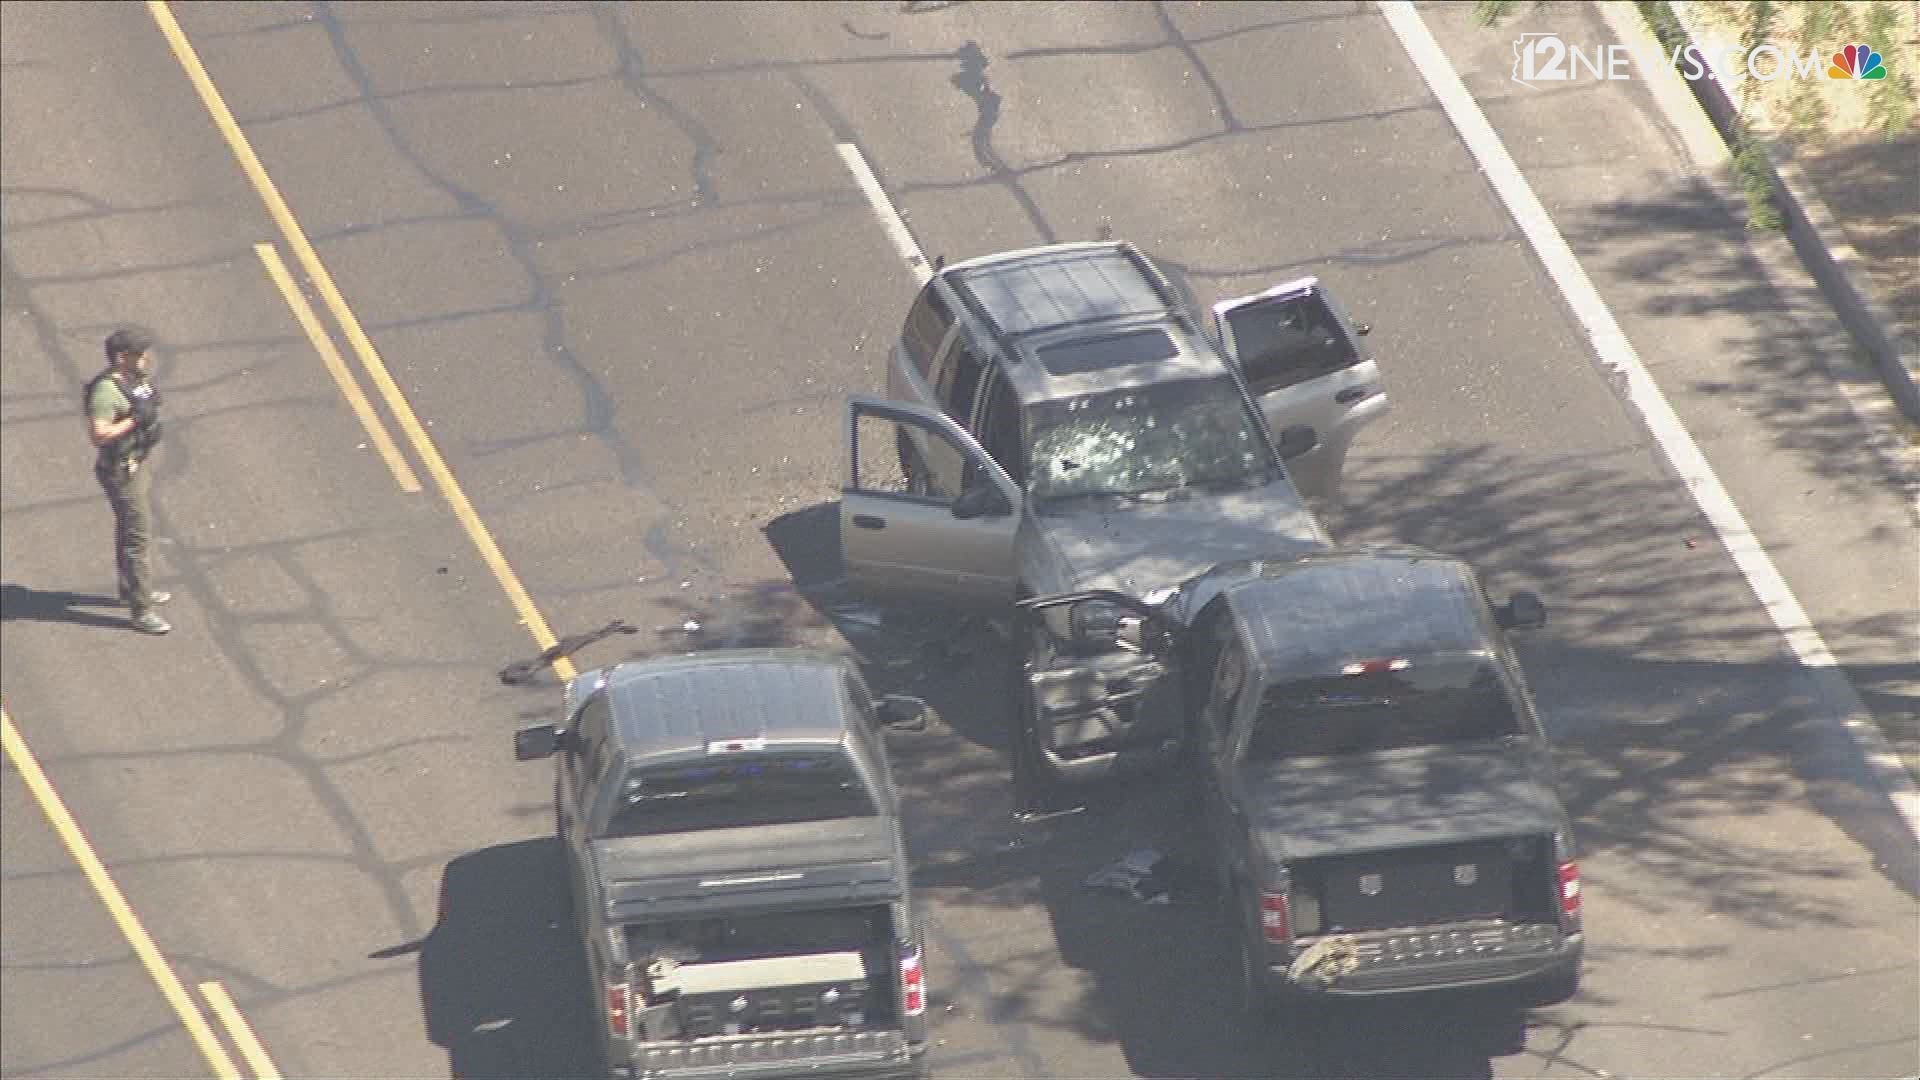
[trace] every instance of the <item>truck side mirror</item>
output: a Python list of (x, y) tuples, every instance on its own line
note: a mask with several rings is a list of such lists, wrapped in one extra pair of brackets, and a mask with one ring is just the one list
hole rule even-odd
[(876, 709), (876, 717), (881, 726), (889, 729), (920, 733), (927, 728), (931, 708), (921, 699), (910, 695), (898, 694), (887, 694), (882, 697)]
[(521, 729), (515, 733), (515, 754), (518, 761), (538, 760), (552, 756), (561, 748), (565, 740), (565, 731), (556, 725), (547, 724)]
[(951, 515), (958, 519), (969, 519), (992, 516), (1003, 516), (1011, 512), (1011, 508), (1003, 494), (990, 483), (984, 483), (961, 493), (951, 504)]
[(1512, 594), (1508, 602), (1496, 610), (1496, 618), (1500, 626), (1505, 630), (1526, 629), (1535, 629), (1545, 625), (1547, 620), (1545, 607), (1537, 595), (1529, 591), (1518, 591)]

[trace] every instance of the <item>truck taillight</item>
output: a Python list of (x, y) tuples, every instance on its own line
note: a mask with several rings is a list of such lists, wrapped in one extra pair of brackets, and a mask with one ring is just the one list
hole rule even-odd
[(1261, 921), (1264, 940), (1271, 944), (1285, 944), (1291, 940), (1288, 895), (1283, 892), (1263, 892), (1261, 903)]
[(1574, 861), (1566, 860), (1558, 863), (1558, 876), (1560, 915), (1563, 923), (1571, 923), (1579, 920), (1581, 912), (1581, 886), (1578, 866)]
[(907, 1016), (918, 1016), (924, 1013), (926, 1005), (925, 980), (921, 952), (916, 948), (907, 948), (902, 951), (900, 963), (904, 1011)]
[(605, 1000), (608, 1030), (612, 1036), (623, 1038), (629, 1037), (631, 1031), (630, 1020), (631, 1003), (630, 986), (626, 983), (608, 984)]

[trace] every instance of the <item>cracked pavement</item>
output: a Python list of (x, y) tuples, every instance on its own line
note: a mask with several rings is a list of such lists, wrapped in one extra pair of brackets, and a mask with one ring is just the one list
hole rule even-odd
[[(1698, 516), (1585, 352), (1560, 303), (1380, 18), (1366, 4), (237, 4), (181, 6), (178, 16), (260, 156), (550, 626), (563, 637), (624, 620), (637, 629), (583, 647), (580, 667), (667, 650), (794, 642), (856, 649), (881, 687), (924, 695), (941, 713), (931, 733), (895, 742), (931, 947), (937, 1067), (944, 1076), (1889, 1076), (1915, 1068), (1920, 984), (1910, 862), (1804, 695), (1766, 618)], [(183, 981), (222, 980), (288, 1075), (570, 1075), (582, 1068), (583, 1016), (548, 844), (551, 776), (511, 761), (510, 731), (547, 718), (558, 697), (551, 673), (503, 686), (500, 669), (540, 653), (438, 496), (399, 493), (250, 250), (277, 235), (140, 6), (7, 4), (2, 8), (0, 521), (7, 706)], [(1179, 807), (1155, 792), (1031, 826), (1011, 821), (1000, 644), (924, 614), (857, 607), (833, 583), (844, 395), (875, 388), (913, 288), (833, 147), (858, 143), (929, 257), (1099, 237), (1131, 238), (1163, 258), (1202, 303), (1319, 272), (1375, 332), (1396, 410), (1355, 448), (1347, 501), (1325, 515), (1342, 538), (1420, 543), (1471, 557), (1500, 590), (1541, 592), (1554, 620), (1522, 653), (1557, 739), (1585, 851), (1592, 961), (1585, 995), (1531, 1014), (1485, 996), (1342, 1009), (1255, 1034), (1230, 1023), (1224, 942), (1202, 921), (1088, 892), (1085, 874), (1136, 847), (1183, 851)], [(1854, 675), (1888, 709), (1914, 701), (1912, 523), (1811, 376), (1807, 356), (1830, 347), (1795, 296), (1755, 283), (1716, 209), (1675, 176), (1659, 126), (1633, 96), (1499, 98), (1462, 14), (1426, 13), (1707, 449), (1734, 461), (1729, 481)], [(8, 770), (1, 969), (6, 1075), (194, 1075), (201, 1064)], [(153, 641), (112, 629), (106, 521), (73, 403), (112, 322), (153, 324), (170, 414), (156, 479), (159, 582), (176, 593), (174, 635)], [(1597, 107), (1620, 118), (1604, 140), (1577, 127)], [(119, 1001), (110, 1022), (74, 1002)]]

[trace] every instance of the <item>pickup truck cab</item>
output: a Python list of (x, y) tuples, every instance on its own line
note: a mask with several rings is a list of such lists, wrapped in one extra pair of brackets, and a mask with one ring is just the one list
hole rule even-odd
[[(888, 371), (888, 399), (855, 396), (848, 407), (849, 472), (841, 498), (841, 551), (849, 583), (867, 594), (907, 596), (1002, 616), (1020, 598), (1100, 588), (1147, 596), (1224, 561), (1325, 549), (1330, 542), (1301, 495), (1332, 491), (1355, 433), (1387, 408), (1376, 364), (1327, 289), (1311, 277), (1215, 306), (1212, 337), (1158, 267), (1130, 244), (1062, 244), (1000, 254), (943, 268), (925, 285), (910, 312)], [(1093, 779), (1153, 758), (1177, 735), (1166, 715), (1130, 713), (1067, 744), (1046, 743), (1046, 767), (1065, 781)]]
[(1243, 1000), (1259, 1008), (1289, 993), (1358, 996), (1495, 984), (1527, 984), (1540, 1001), (1562, 1000), (1577, 989), (1584, 938), (1573, 832), (1556, 790), (1547, 738), (1506, 633), (1545, 622), (1544, 606), (1524, 591), (1495, 609), (1466, 563), (1414, 549), (1377, 547), (1223, 566), (1186, 584), (1164, 612), (1132, 601), (1140, 621), (1114, 641), (1121, 652), (1161, 664), (1163, 692), (1178, 695), (1190, 723), (1192, 777), (1199, 786), (1219, 890), (1236, 943)]
[(924, 1077), (926, 985), (921, 943), (910, 904), (908, 869), (882, 728), (924, 725), (925, 704), (900, 694), (875, 701), (857, 671), (843, 658), (802, 650), (733, 650), (628, 663), (580, 674), (565, 689), (563, 723), (526, 728), (515, 735), (518, 759), (556, 758), (556, 828), (566, 859), (608, 1074), (615, 1077)]

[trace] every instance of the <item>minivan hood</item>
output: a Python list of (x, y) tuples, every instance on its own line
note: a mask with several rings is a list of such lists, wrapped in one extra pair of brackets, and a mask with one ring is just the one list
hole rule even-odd
[(1277, 483), (1259, 489), (1222, 495), (1199, 494), (1161, 504), (1133, 504), (1114, 509), (1039, 516), (1035, 518), (1045, 538), (1072, 570), (1073, 588), (1105, 588), (1135, 596), (1182, 583), (1220, 563), (1257, 558), (1284, 558), (1331, 547), (1322, 527), (1288, 487)]
[(1246, 767), (1241, 776), (1252, 825), (1268, 857), (1276, 861), (1554, 832), (1565, 816), (1557, 795), (1543, 778), (1533, 750), (1525, 747), (1474, 749), (1441, 747), (1322, 762), (1281, 761)]

